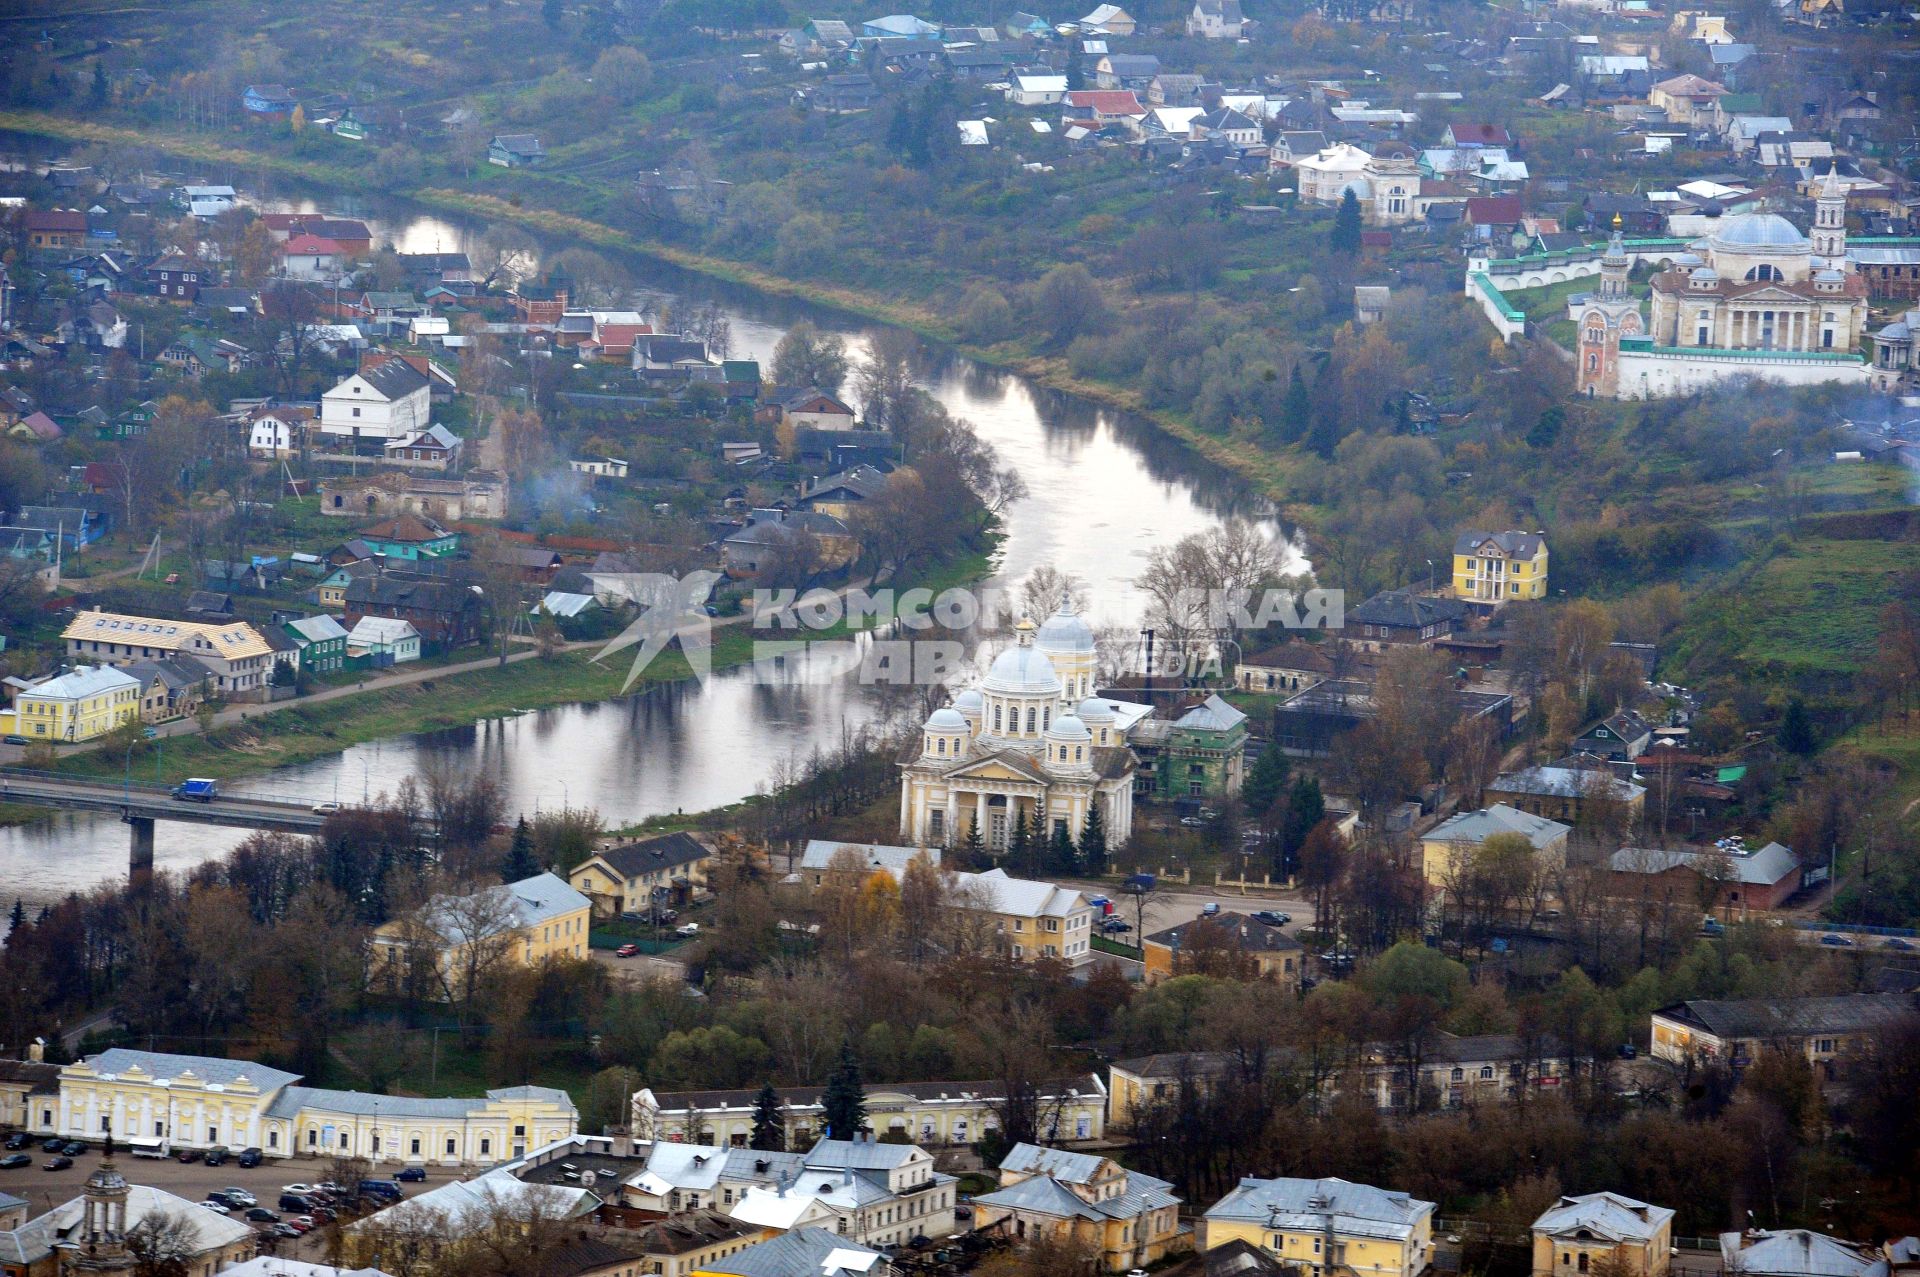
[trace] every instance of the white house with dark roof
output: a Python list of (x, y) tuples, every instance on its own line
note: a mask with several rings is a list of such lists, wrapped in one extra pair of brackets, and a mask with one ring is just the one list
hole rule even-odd
[(1246, 33), (1247, 23), (1239, 0), (1196, 0), (1185, 22), (1188, 36), (1210, 39), (1237, 39)]
[(373, 439), (382, 442), (419, 435), (431, 425), (431, 382), (403, 359), (391, 359), (373, 368), (354, 373), (323, 394), (319, 427), (321, 434), (340, 440)]

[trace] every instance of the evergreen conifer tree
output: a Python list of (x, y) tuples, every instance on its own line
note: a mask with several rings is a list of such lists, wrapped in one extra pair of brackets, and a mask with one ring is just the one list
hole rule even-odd
[(1007, 858), (1017, 874), (1027, 872), (1030, 849), (1027, 821), (1017, 813), (1013, 815), (1008, 833)]
[(1079, 851), (1082, 870), (1087, 874), (1096, 876), (1106, 873), (1109, 851), (1101, 806), (1098, 801), (1090, 802), (1080, 840)]
[(1362, 220), (1360, 207), (1355, 192), (1350, 187), (1345, 192), (1336, 214), (1330, 237), (1330, 246), (1335, 253), (1347, 256), (1356, 256), (1362, 247)]
[(1312, 423), (1311, 400), (1300, 364), (1296, 362), (1290, 374), (1288, 385), (1281, 407), (1281, 426), (1282, 442), (1290, 444), (1299, 442), (1306, 438)]
[(968, 829), (961, 846), (965, 860), (964, 869), (973, 871), (982, 870), (988, 867), (982, 833), (976, 816), (969, 819)]
[(517, 822), (508, 851), (500, 869), (502, 881), (509, 884), (539, 875), (543, 871), (535, 855), (531, 830), (523, 815)]
[(1811, 755), (1818, 746), (1811, 718), (1801, 697), (1795, 696), (1788, 701), (1778, 736), (1778, 743), (1781, 748), (1792, 754), (1803, 757)]
[(829, 1077), (822, 1099), (824, 1121), (831, 1138), (852, 1140), (863, 1126), (866, 1116), (865, 1095), (858, 1062), (849, 1041), (843, 1044), (839, 1063)]
[(768, 1080), (755, 1097), (749, 1146), (759, 1151), (786, 1151), (786, 1136), (784, 1116), (778, 1094)]

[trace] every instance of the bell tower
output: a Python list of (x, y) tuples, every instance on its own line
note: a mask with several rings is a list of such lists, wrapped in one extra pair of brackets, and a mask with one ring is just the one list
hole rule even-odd
[(1616, 213), (1609, 242), (1600, 263), (1600, 288), (1588, 297), (1578, 319), (1576, 389), (1581, 395), (1615, 397), (1618, 393), (1619, 342), (1623, 336), (1639, 336), (1642, 331), (1638, 302), (1628, 290), (1632, 260), (1624, 246), (1622, 220)]
[(1827, 270), (1846, 271), (1846, 232), (1845, 221), (1847, 193), (1834, 164), (1822, 181), (1817, 192), (1815, 220), (1811, 235), (1812, 249), (1811, 267), (1814, 271)]
[(83, 1211), (79, 1226), (71, 1236), (72, 1256), (67, 1266), (68, 1271), (86, 1273), (124, 1273), (133, 1270), (135, 1261), (126, 1244), (128, 1202), (130, 1186), (115, 1166), (110, 1145), (100, 1165), (88, 1178), (83, 1189)]

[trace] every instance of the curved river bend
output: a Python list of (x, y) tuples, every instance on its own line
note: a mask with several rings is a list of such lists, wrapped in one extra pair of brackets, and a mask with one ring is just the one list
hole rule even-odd
[[(717, 675), (704, 686), (688, 684), (613, 701), (554, 707), (450, 730), (371, 742), (328, 758), (236, 782), (250, 792), (308, 800), (357, 801), (389, 791), (432, 760), (495, 776), (512, 811), (564, 805), (591, 806), (616, 827), (664, 812), (705, 810), (751, 795), (784, 759), (804, 757), (886, 712), (880, 696), (849, 682), (809, 678), (803, 662), (771, 684), (743, 669)], [(1037, 565), (1054, 564), (1087, 580), (1098, 613), (1117, 621), (1134, 610), (1133, 581), (1152, 549), (1236, 515), (1272, 523), (1272, 508), (1237, 479), (1140, 421), (942, 351), (929, 350), (915, 378), (953, 413), (969, 420), (1025, 478), (1030, 495), (1006, 509), (998, 583), (1017, 583)], [(40, 903), (125, 873), (127, 831), (114, 819), (62, 813), (29, 825), (0, 829), (0, 909), (17, 897)], [(844, 337), (857, 359), (872, 328), (854, 317), (709, 281), (658, 263), (636, 263), (635, 274), (679, 305), (715, 300), (730, 317), (733, 355), (767, 361), (782, 332), (801, 317)], [(439, 219), (369, 208), (338, 210), (367, 218), (378, 242), (393, 242), (404, 251), (452, 250), (465, 243), (467, 229)], [(157, 827), (156, 864), (180, 869), (226, 850), (245, 832), (164, 822)]]

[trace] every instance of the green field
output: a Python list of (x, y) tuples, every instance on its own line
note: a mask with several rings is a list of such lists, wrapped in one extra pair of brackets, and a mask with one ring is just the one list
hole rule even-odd
[(1920, 543), (1802, 537), (1797, 541), (1776, 543), (1766, 561), (1752, 565), (1711, 597), (1712, 606), (1697, 607), (1682, 634), (1682, 645), (1707, 645), (1752, 672), (1771, 671), (1791, 677), (1801, 675), (1856, 675), (1869, 661), (1875, 648), (1879, 613), (1892, 594), (1893, 581), (1902, 573), (1920, 570)]

